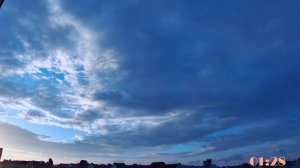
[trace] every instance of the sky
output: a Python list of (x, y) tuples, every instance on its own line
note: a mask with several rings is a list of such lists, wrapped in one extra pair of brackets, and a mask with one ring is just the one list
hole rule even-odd
[(78, 162), (83, 159), (96, 163), (118, 162), (147, 164), (156, 161), (200, 165), (204, 159), (211, 158), (218, 164), (227, 164), (247, 162), (250, 156), (281, 156), (291, 159), (300, 157), (300, 56), (300, 13), (299, 9), (300, 1), (292, 0), (232, 0), (224, 1), (162, 0), (158, 1), (146, 0), (113, 1), (97, 0), (6, 0), (0, 10), (0, 145), (4, 149), (2, 159), (27, 160), (47, 160), (51, 157), (55, 164), (60, 163)]

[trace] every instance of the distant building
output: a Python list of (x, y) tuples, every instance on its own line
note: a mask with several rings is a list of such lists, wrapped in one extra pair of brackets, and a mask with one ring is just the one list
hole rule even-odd
[(148, 166), (144, 166), (144, 168), (183, 168), (181, 166), (183, 165), (179, 164), (166, 164), (163, 162), (153, 162), (152, 164)]
[(151, 163), (152, 164), (148, 167), (151, 168), (164, 168), (166, 164), (163, 162), (155, 162)]
[(203, 166), (206, 167), (212, 167), (212, 159), (208, 159), (204, 161), (203, 162)]
[(288, 167), (295, 168), (299, 168), (300, 166), (300, 158), (297, 160), (291, 161), (287, 161), (285, 166)]
[(57, 168), (73, 168), (73, 165), (71, 164), (60, 164), (55, 166)]
[(89, 163), (85, 160), (81, 160), (79, 164), (78, 163), (77, 168), (90, 168), (89, 165)]
[(129, 166), (128, 166), (124, 163), (114, 163), (112, 166), (112, 168), (129, 168)]
[(199, 166), (185, 165), (179, 164), (178, 163), (176, 168), (199, 168)]
[(16, 161), (8, 160), (4, 160), (1, 164), (1, 168), (48, 168), (49, 166), (43, 161)]

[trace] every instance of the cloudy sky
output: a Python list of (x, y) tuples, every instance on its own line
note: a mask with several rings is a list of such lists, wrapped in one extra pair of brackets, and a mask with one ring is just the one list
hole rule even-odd
[(136, 163), (149, 163), (153, 161), (178, 162), (189, 164), (197, 164), (204, 159), (212, 158), (218, 163), (247, 162), (249, 156), (283, 156), (289, 158), (300, 157), (300, 45), (300, 1), (293, 0), (277, 1), (258, 0), (200, 1), (186, 0), (182, 1), (172, 0), (153, 1), (146, 0), (113, 1), (99, 0), (6, 0), (0, 11), (0, 147), (4, 148), (3, 159), (46, 160), (51, 156), (55, 162), (77, 162), (82, 159), (97, 163), (117, 162)]

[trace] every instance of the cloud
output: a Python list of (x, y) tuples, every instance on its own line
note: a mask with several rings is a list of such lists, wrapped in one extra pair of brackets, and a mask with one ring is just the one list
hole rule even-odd
[[(151, 113), (164, 113), (174, 109), (183, 108), (192, 108), (209, 104), (222, 103), (241, 107), (238, 111), (256, 107), (262, 109), (259, 98), (268, 95), (273, 98), (265, 102), (267, 110), (274, 107), (275, 101), (280, 102), (284, 98), (280, 96), (281, 92), (287, 92), (285, 85), (290, 84), (294, 86), (299, 82), (295, 77), (299, 70), (294, 62), (298, 60), (295, 53), (297, 49), (281, 50), (294, 44), (294, 38), (285, 34), (286, 29), (291, 28), (290, 21), (295, 19), (296, 11), (291, 10), (286, 14), (276, 13), (264, 3), (260, 3), (260, 8), (257, 12), (264, 16), (261, 20), (253, 19), (257, 17), (243, 12), (249, 3), (234, 4), (232, 12), (226, 13), (224, 9), (212, 3), (204, 3), (200, 5), (192, 5), (188, 3), (182, 7), (177, 1), (172, 8), (163, 2), (159, 4), (148, 2), (143, 3), (139, 2), (125, 4), (121, 3), (114, 7), (109, 3), (103, 3), (100, 8), (106, 10), (96, 10), (92, 12), (100, 17), (91, 17), (91, 12), (76, 12), (77, 6), (86, 6), (91, 7), (94, 2), (86, 3), (77, 2), (73, 4), (66, 3), (64, 7), (83, 20), (88, 20), (86, 23), (94, 27), (100, 27), (104, 34), (99, 45), (112, 47), (116, 49), (120, 60), (119, 68), (120, 80), (107, 85), (105, 90), (99, 90), (94, 98), (110, 103), (114, 106), (119, 106), (130, 109), (147, 110)], [(157, 10), (146, 12), (141, 10), (145, 4), (152, 6)], [(209, 8), (219, 12), (211, 13), (205, 12), (204, 8)], [(286, 27), (282, 26), (285, 18), (290, 18), (286, 23)], [(292, 4), (286, 4), (282, 10), (286, 10)], [(167, 20), (175, 26), (165, 26)], [(250, 39), (249, 34), (258, 39), (256, 40)], [(188, 12), (198, 9), (199, 13)], [(271, 13), (265, 13), (265, 6)], [(221, 109), (221, 111), (233, 111), (230, 109)], [(253, 25), (249, 29), (243, 25)], [(275, 5), (274, 9), (282, 5)], [(208, 16), (215, 18), (212, 21)], [(238, 102), (241, 98), (244, 102)], [(262, 33), (267, 31), (271, 33)], [(146, 38), (142, 38), (143, 34)]]
[[(67, 155), (69, 159), (73, 158), (72, 161), (79, 161), (74, 159), (78, 158), (90, 156), (95, 158), (99, 155), (105, 150), (104, 148), (100, 149), (90, 145), (78, 142), (70, 143), (56, 142), (52, 142), (46, 141), (47, 136), (35, 134), (29, 131), (13, 125), (1, 122), (1, 132), (2, 132), (0, 141), (2, 146), (6, 150), (17, 150), (21, 153), (26, 154), (26, 152), (31, 152), (31, 156), (28, 157), (35, 157), (39, 156), (39, 158), (47, 159), (49, 156), (61, 156), (62, 158), (66, 158)], [(60, 157), (56, 157), (57, 161)]]
[[(2, 43), (1, 52), (1, 74), (4, 75), (10, 74), (21, 69), (25, 68), (27, 64), (31, 64), (34, 60), (38, 60), (45, 59), (50, 48), (54, 47), (63, 43), (66, 45), (69, 40), (63, 39), (69, 32), (63, 29), (56, 29), (52, 27), (48, 21), (49, 11), (47, 8), (47, 2), (45, 1), (33, 2), (25, 3), (21, 1), (14, 2), (8, 2), (1, 12), (1, 25), (6, 27), (6, 31), (1, 33), (1, 45)], [(65, 34), (62, 36), (60, 35)]]
[[(97, 142), (105, 143), (113, 146), (127, 149), (133, 147), (146, 147), (168, 145), (172, 145), (180, 143), (184, 143), (207, 136), (210, 133), (229, 126), (232, 119), (225, 119), (216, 121), (215, 119), (203, 116), (203, 119), (196, 115), (200, 114), (193, 114), (188, 116), (179, 116), (168, 121), (163, 122), (153, 126), (149, 126), (143, 124), (139, 124), (131, 129), (127, 130), (118, 127), (123, 125), (110, 126), (108, 123), (108, 134), (104, 135), (93, 136), (89, 136), (83, 137), (83, 141), (91, 143)], [(196, 117), (199, 119), (196, 121), (192, 120)], [(209, 123), (214, 122), (214, 127)]]
[[(106, 1), (42, 1), (25, 3), (18, 0), (6, 4), (0, 14), (1, 26), (6, 27), (7, 31), (1, 34), (0, 65), (0, 110), (4, 116), (21, 118), (31, 122), (84, 131), (86, 135), (80, 135), (74, 145), (46, 142), (47, 135), (41, 139), (34, 133), (6, 124), (7, 129), (16, 129), (20, 135), (24, 135), (38, 144), (42, 144), (37, 151), (43, 151), (45, 143), (56, 148), (61, 147), (68, 152), (78, 150), (75, 144), (90, 155), (102, 155), (107, 152), (113, 155), (127, 150), (133, 153), (139, 148), (146, 156), (177, 155), (164, 152), (169, 148), (179, 144), (194, 143), (198, 144), (205, 143), (192, 151), (177, 154), (185, 158), (197, 157), (254, 145), (261, 149), (260, 144), (269, 144), (281, 146), (289, 151), (291, 147), (276, 143), (299, 139), (294, 132), (287, 133), (288, 136), (281, 136), (270, 130), (277, 128), (282, 132), (299, 129), (299, 109), (299, 50), (298, 43), (300, 26), (298, 16), (297, 2), (285, 2), (275, 1), (270, 5), (262, 1), (226, 2), (186, 2), (176, 1), (170, 2), (137, 1), (121, 2), (117, 4)], [(245, 132), (235, 132), (236, 127)], [(105, 150), (98, 153), (97, 148)]]
[(84, 121), (92, 121), (96, 120), (100, 118), (102, 118), (104, 117), (100, 114), (102, 113), (97, 110), (89, 110), (82, 113), (80, 113), (76, 116), (79, 120), (80, 119)]
[(41, 112), (33, 110), (28, 111), (26, 114), (28, 117), (44, 117), (44, 114)]
[[(126, 159), (126, 163), (131, 163), (136, 162), (140, 159), (145, 159), (139, 156), (135, 157), (128, 155), (127, 151), (120, 150), (115, 148), (115, 149), (104, 144), (96, 143), (88, 143), (83, 141), (67, 142), (58, 142), (48, 141), (49, 136), (35, 134), (27, 130), (21, 128), (17, 126), (2, 122), (0, 122), (0, 129), (2, 133), (0, 136), (0, 140), (1, 144), (4, 149), (3, 157), (7, 158), (12, 157), (21, 156), (24, 160), (25, 158), (30, 159), (37, 158), (40, 160), (47, 160), (51, 156), (55, 156), (51, 158), (53, 158), (56, 163), (63, 162), (77, 162), (82, 159), (88, 158), (90, 162), (99, 163), (106, 163), (111, 162), (115, 160)], [(154, 150), (150, 148), (144, 151), (151, 151)], [(16, 155), (11, 155), (12, 152)]]
[[(299, 82), (296, 76), (299, 72), (297, 55), (298, 49), (294, 47), (296, 38), (293, 34), (300, 25), (295, 23), (297, 10), (292, 7), (294, 3), (281, 4), (278, 0), (272, 8), (263, 2), (253, 2), (235, 3), (230, 5), (230, 11), (226, 10), (229, 4), (216, 5), (215, 3), (183, 4), (177, 1), (171, 6), (164, 2), (159, 3), (135, 1), (131, 3), (121, 3), (114, 6), (108, 2), (104, 2), (97, 10), (92, 7), (94, 2), (84, 3), (78, 2), (71, 4), (63, 2), (64, 8), (82, 20), (88, 25), (95, 28), (100, 27), (103, 34), (98, 45), (115, 48), (119, 61), (119, 80), (111, 82), (102, 89), (97, 91), (94, 98), (100, 101), (104, 101), (110, 107), (122, 109), (115, 113), (119, 115), (131, 115), (135, 116), (152, 115), (163, 115), (179, 109), (184, 113), (189, 110), (198, 111), (202, 114), (208, 114), (217, 119), (224, 118), (236, 118), (232, 125), (239, 124), (251, 125), (254, 120), (263, 124), (267, 118), (272, 122), (280, 117), (288, 120), (299, 109), (296, 95), (299, 91), (298, 86)], [(196, 134), (191, 129), (196, 122), (186, 122), (186, 129), (192, 134)], [(77, 12), (79, 6), (94, 11), (90, 12), (85, 11)], [(255, 9), (255, 16), (249, 14), (254, 7), (256, 3), (260, 7)], [(144, 6), (151, 6), (148, 12), (144, 11)], [(201, 115), (192, 118), (197, 121)], [(164, 128), (165, 133), (173, 132)], [(189, 141), (196, 140), (192, 135)], [(177, 120), (173, 120), (172, 124), (177, 124)], [(124, 109), (129, 112), (123, 114)], [(169, 127), (177, 131), (178, 128)], [(98, 14), (96, 18), (91, 16)], [(228, 127), (224, 126), (223, 131)]]
[(240, 133), (236, 135), (232, 135), (222, 136), (214, 138), (208, 140), (211, 144), (216, 150), (223, 150), (230, 149), (236, 147), (242, 147), (249, 146), (262, 145), (266, 143), (277, 143), (281, 141), (288, 140), (294, 140), (299, 138), (299, 135), (294, 131), (290, 131), (300, 126), (298, 122), (291, 122), (291, 120), (288, 124), (286, 121), (283, 121), (278, 123), (269, 125), (253, 126), (249, 128), (245, 129)]

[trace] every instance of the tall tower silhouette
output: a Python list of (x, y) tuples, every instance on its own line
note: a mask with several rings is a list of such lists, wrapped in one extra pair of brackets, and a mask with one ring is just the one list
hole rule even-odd
[(0, 148), (0, 162), (1, 160), (3, 150), (3, 148)]

